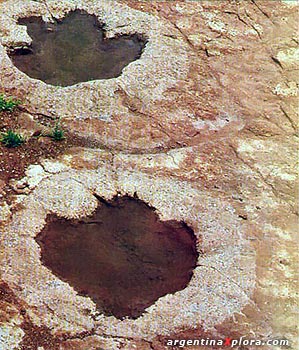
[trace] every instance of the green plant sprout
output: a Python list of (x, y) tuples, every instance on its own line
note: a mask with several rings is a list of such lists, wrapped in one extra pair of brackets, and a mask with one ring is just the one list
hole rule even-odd
[(8, 132), (2, 133), (2, 134), (0, 138), (0, 142), (5, 146), (9, 148), (12, 148), (20, 146), (21, 144), (25, 142), (25, 139), (19, 134), (11, 130), (6, 131)]
[(65, 139), (65, 132), (62, 128), (60, 124), (60, 119), (55, 125), (50, 135), (49, 135), (52, 139), (56, 141), (60, 141), (64, 139)]
[(3, 94), (0, 94), (0, 112), (5, 111), (7, 111), (12, 112), (15, 108), (16, 107), (21, 103), (19, 100), (15, 100), (15, 99), (11, 97), (7, 97)]

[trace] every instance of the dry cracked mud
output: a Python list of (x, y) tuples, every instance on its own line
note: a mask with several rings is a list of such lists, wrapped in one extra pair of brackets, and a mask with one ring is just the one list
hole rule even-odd
[[(60, 0), (30, 1), (0, 0), (0, 91), (19, 99), (23, 102), (13, 114), (0, 114), (0, 129), (5, 131), (13, 122), (29, 141), (22, 148), (9, 151), (0, 145), (0, 215), (0, 350), (7, 350), (158, 350), (168, 349), (167, 339), (231, 338), (264, 339), (284, 338), (290, 341), (289, 349), (298, 349), (298, 315), (296, 307), (298, 300), (298, 187), (298, 27), (298, 1), (262, 0), (241, 1), (225, 0), (214, 1)], [(69, 222), (86, 220), (116, 196), (137, 198), (155, 210), (161, 222), (178, 221), (191, 228), (197, 240), (196, 266), (186, 288), (162, 296), (136, 318), (120, 318), (100, 312), (95, 302), (44, 266), (41, 249), (36, 239), (53, 215)], [(95, 80), (66, 87), (51, 85), (29, 77), (15, 67), (8, 54), (13, 47), (30, 47), (31, 39), (24, 26), (18, 24), (18, 19), (37, 16), (50, 23), (77, 9), (96, 16), (104, 23), (107, 38), (137, 34), (147, 38), (147, 43), (140, 58), (127, 65), (120, 76), (105, 80)], [(57, 145), (45, 137), (32, 138), (50, 129), (58, 118), (67, 132), (65, 141)], [(281, 347), (235, 346), (237, 350), (277, 349)], [(17, 158), (19, 166), (14, 173), (10, 162)]]

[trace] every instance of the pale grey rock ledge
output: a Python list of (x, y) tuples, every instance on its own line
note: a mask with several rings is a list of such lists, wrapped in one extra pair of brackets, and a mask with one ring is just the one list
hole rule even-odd
[[(35, 186), (22, 202), (22, 209), (16, 212), (9, 223), (5, 225), (1, 240), (1, 250), (4, 254), (0, 272), (3, 279), (20, 299), (28, 305), (27, 311), (34, 323), (38, 325), (46, 325), (53, 329), (53, 333), (68, 332), (73, 334), (94, 329), (96, 334), (114, 337), (123, 337), (150, 340), (159, 335), (167, 335), (183, 329), (201, 327), (211, 331), (214, 327), (241, 310), (248, 304), (254, 304), (251, 298), (255, 283), (255, 254), (246, 237), (246, 231), (250, 229), (238, 217), (231, 204), (227, 201), (184, 181), (148, 175), (139, 171), (130, 171), (114, 167), (109, 160), (105, 161), (106, 156), (103, 151), (94, 151), (90, 152), (86, 150), (82, 158), (99, 162), (100, 166), (93, 169), (75, 169), (66, 161), (60, 164), (58, 160), (44, 162), (44, 176), (33, 170), (27, 172), (27, 179)], [(108, 200), (117, 194), (134, 196), (135, 191), (139, 198), (156, 208), (162, 220), (182, 220), (192, 227), (200, 241), (198, 249), (202, 251), (198, 260), (198, 265), (189, 284), (184, 290), (162, 297), (139, 318), (135, 320), (128, 319), (122, 320), (98, 314), (95, 305), (90, 298), (79, 296), (72, 287), (55, 276), (40, 261), (40, 249), (34, 238), (44, 227), (47, 215), (52, 214), (67, 218), (77, 218), (89, 215), (100, 205), (93, 194), (97, 194)], [(38, 178), (34, 181), (35, 173)]]
[[(11, 0), (0, 5), (0, 32), (1, 36), (0, 53), (0, 68), (2, 73), (0, 87), (9, 91), (17, 91), (20, 95), (23, 91), (24, 102), (30, 106), (31, 110), (51, 116), (83, 120), (88, 118), (109, 121), (112, 115), (129, 117), (133, 112), (120, 103), (117, 92), (122, 91), (131, 98), (137, 99), (145, 108), (150, 103), (163, 98), (163, 93), (168, 89), (174, 86), (178, 81), (186, 78), (189, 69), (187, 52), (188, 48), (181, 34), (170, 23), (150, 14), (135, 10), (116, 1), (104, 0), (74, 1), (62, 0), (48, 0), (47, 4), (25, 0), (16, 1)], [(88, 13), (96, 15), (101, 22), (105, 23), (105, 29), (109, 38), (119, 34), (131, 34), (138, 33), (144, 36), (148, 41), (141, 58), (129, 64), (123, 71), (120, 77), (106, 80), (98, 80), (81, 83), (68, 87), (51, 86), (39, 80), (30, 78), (14, 66), (7, 54), (6, 48), (12, 46), (30, 45), (32, 40), (27, 33), (26, 26), (17, 25), (18, 19), (33, 16), (41, 16), (46, 21), (52, 21), (53, 17), (62, 18), (69, 12), (77, 9), (83, 10)]]

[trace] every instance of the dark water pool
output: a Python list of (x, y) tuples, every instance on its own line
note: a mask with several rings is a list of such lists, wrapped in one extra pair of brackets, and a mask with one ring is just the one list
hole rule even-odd
[(107, 79), (117, 77), (121, 74), (123, 68), (140, 57), (145, 46), (146, 42), (140, 35), (124, 35), (117, 38), (109, 39), (105, 38), (105, 31), (95, 16), (77, 10), (70, 13), (62, 20), (54, 24), (45, 23), (40, 17), (32, 17), (19, 20), (19, 24), (27, 26), (27, 31), (29, 35), (33, 40), (32, 46), (28, 48), (17, 49), (10, 52), (10, 56), (15, 66), (29, 76), (43, 81), (49, 84), (63, 86), (67, 86), (82, 82), (99, 79)]
[(120, 319), (126, 316), (130, 318), (137, 318), (161, 296), (181, 290), (186, 287), (192, 276), (198, 256), (196, 248), (196, 239), (192, 230), (186, 224), (174, 221), (160, 221), (158, 216), (154, 210), (141, 200), (125, 196), (126, 197), (116, 197), (109, 203), (103, 201), (92, 217), (79, 221), (56, 218), (51, 219), (36, 239), (41, 248), (42, 262), (57, 276), (71, 285), (81, 295), (90, 297), (96, 304), (99, 311), (107, 315), (113, 315)]

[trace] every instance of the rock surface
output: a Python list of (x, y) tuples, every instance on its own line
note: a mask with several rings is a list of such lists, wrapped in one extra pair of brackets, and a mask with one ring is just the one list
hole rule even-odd
[[(3, 285), (0, 290), (0, 345), (23, 350), (31, 342), (35, 349), (85, 349), (166, 349), (166, 339), (179, 339), (240, 337), (262, 339), (285, 338), (291, 342), (290, 349), (297, 349), (297, 315), (295, 305), (298, 299), (297, 233), (298, 229), (297, 172), (298, 112), (298, 40), (297, 36), (298, 8), (296, 2), (278, 1), (162, 1), (55, 1), (37, 2), (9, 0), (0, 5), (0, 44), (1, 89), (22, 99), (28, 112), (33, 115), (44, 114), (54, 118), (61, 116), (69, 129), (87, 139), (99, 141), (103, 149), (73, 148), (54, 160), (48, 159), (30, 166), (21, 182), (25, 187), (17, 206), (11, 206), (0, 198), (0, 274)], [(189, 286), (182, 291), (161, 298), (141, 317), (135, 320), (119, 320), (97, 314), (92, 300), (80, 296), (66, 283), (61, 281), (41, 264), (39, 249), (33, 238), (44, 227), (47, 214), (54, 213), (69, 218), (76, 218), (91, 214), (97, 205), (94, 193), (108, 199), (119, 193), (135, 194), (157, 209), (162, 219), (185, 220), (202, 240), (202, 255)], [(148, 35), (149, 43), (141, 60), (128, 66), (120, 78), (103, 81), (96, 81), (58, 89), (27, 77), (13, 66), (5, 51), (6, 45), (30, 42), (26, 29), (16, 25), (18, 16), (41, 14), (48, 20), (53, 16), (61, 18), (70, 9), (79, 7), (106, 19), (109, 35), (139, 31)], [(258, 348), (249, 346), (245, 349), (254, 350)], [(35, 336), (38, 328), (40, 337)]]

